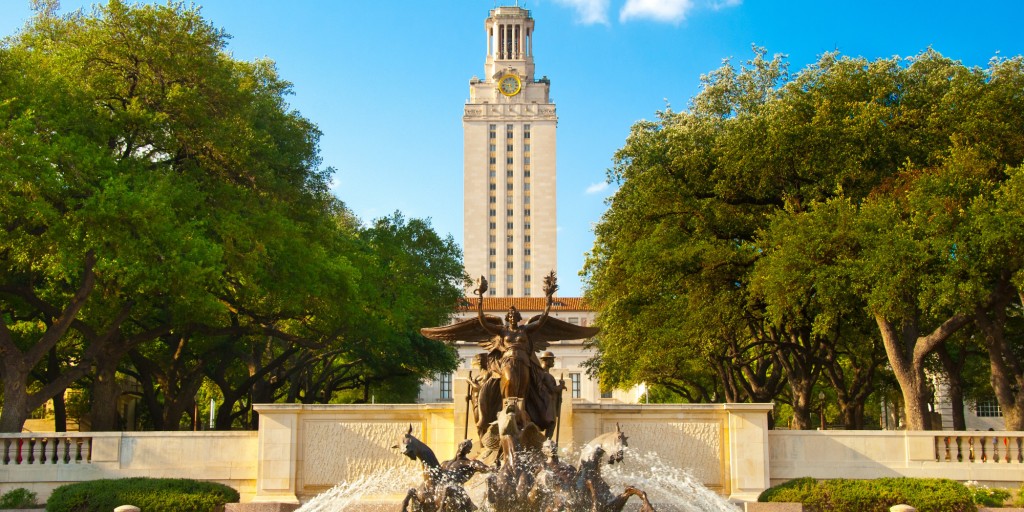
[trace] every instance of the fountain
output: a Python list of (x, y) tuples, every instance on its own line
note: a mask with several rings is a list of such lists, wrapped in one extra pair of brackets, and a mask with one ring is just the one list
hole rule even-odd
[[(433, 339), (477, 342), (487, 351), (474, 361), (482, 373), (469, 379), (472, 414), (481, 445), (479, 453), (471, 458), (472, 440), (468, 439), (459, 444), (452, 459), (441, 462), (430, 447), (415, 436), (412, 424), (392, 448), (422, 465), (418, 484), (416, 474), (388, 471), (365, 475), (351, 482), (345, 482), (314, 498), (298, 510), (305, 512), (364, 510), (396, 510), (395, 502), (370, 507), (365, 497), (377, 495), (403, 495), (400, 509), (404, 512), (468, 512), (480, 509), (499, 512), (542, 511), (621, 512), (632, 497), (642, 512), (653, 512), (657, 502), (659, 509), (708, 512), (735, 511), (733, 506), (695, 481), (688, 473), (660, 462), (656, 455), (629, 453), (626, 433), (616, 424), (615, 430), (597, 436), (579, 450), (576, 465), (564, 463), (557, 445), (562, 386), (548, 373), (550, 362), (536, 356), (550, 341), (586, 338), (597, 334), (597, 329), (566, 323), (548, 316), (557, 285), (553, 271), (545, 278), (546, 309), (521, 325), (521, 317), (513, 305), (504, 320), (483, 314), (482, 301), (488, 282), (481, 276), (477, 317), (443, 327), (422, 329), (422, 334)], [(622, 469), (627, 454), (643, 461), (639, 468)]]

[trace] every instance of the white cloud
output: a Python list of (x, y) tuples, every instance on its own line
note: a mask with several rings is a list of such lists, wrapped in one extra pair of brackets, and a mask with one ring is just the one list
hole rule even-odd
[(620, 21), (624, 22), (633, 19), (648, 19), (656, 21), (677, 23), (683, 20), (687, 14), (694, 6), (693, 0), (628, 0), (620, 12)]
[(555, 0), (556, 3), (573, 8), (577, 14), (577, 22), (584, 24), (608, 24), (609, 0)]
[(634, 19), (646, 19), (661, 22), (679, 23), (685, 19), (690, 12), (697, 8), (707, 8), (718, 10), (742, 5), (742, 0), (627, 0), (620, 12), (620, 21), (624, 22)]
[(608, 188), (609, 184), (605, 181), (606, 182), (600, 182), (592, 184), (586, 188), (585, 193), (589, 195), (600, 193)]

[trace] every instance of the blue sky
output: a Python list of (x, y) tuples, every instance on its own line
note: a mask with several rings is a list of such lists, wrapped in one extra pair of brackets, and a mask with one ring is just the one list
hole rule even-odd
[[(791, 72), (805, 67), (826, 50), (870, 58), (913, 55), (929, 47), (968, 65), (984, 66), (995, 54), (1006, 57), (1024, 54), (1024, 1), (924, 1), (612, 0), (532, 0), (518, 4), (532, 11), (536, 22), (534, 49), (537, 75), (551, 78), (551, 96), (558, 108), (558, 178), (559, 272), (562, 296), (580, 295), (582, 284), (577, 275), (593, 242), (592, 227), (600, 218), (612, 188), (603, 186), (605, 174), (634, 121), (651, 118), (668, 103), (680, 111), (699, 90), (699, 76), (720, 66), (726, 57), (740, 62), (752, 56), (752, 43), (789, 56)], [(237, 59), (272, 58), (283, 77), (295, 85), (289, 104), (321, 127), (323, 165), (336, 168), (334, 192), (365, 221), (400, 210), (410, 217), (431, 217), (435, 229), (462, 242), (462, 149), (461, 116), (471, 76), (482, 76), (485, 52), (484, 19), (494, 5), (514, 5), (515, 1), (444, 1), (434, 2), (327, 0), (209, 0), (198, 3), (207, 19), (233, 36), (228, 47)], [(31, 15), (28, 0), (0, 0), (0, 35), (14, 34)], [(63, 13), (91, 2), (63, 0)]]

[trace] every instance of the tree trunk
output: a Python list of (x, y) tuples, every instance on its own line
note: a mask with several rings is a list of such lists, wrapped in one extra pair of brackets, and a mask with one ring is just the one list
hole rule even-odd
[(879, 328), (891, 367), (900, 387), (903, 398), (907, 430), (930, 430), (931, 420), (927, 405), (928, 390), (924, 370), (924, 358), (939, 344), (946, 340), (967, 323), (968, 317), (956, 315), (948, 319), (926, 336), (919, 336), (917, 327), (912, 324), (906, 325), (901, 329), (882, 315), (876, 313), (875, 318)]
[(953, 359), (944, 343), (936, 348), (936, 352), (946, 374), (948, 389), (948, 399), (952, 408), (951, 412), (954, 431), (962, 431), (966, 430), (966, 421), (964, 413), (964, 401), (962, 372), (965, 355), (959, 363)]
[(99, 362), (92, 387), (92, 402), (89, 414), (91, 430), (99, 432), (120, 430), (118, 419), (118, 404), (122, 390), (116, 379), (118, 361), (103, 360)]
[(28, 378), (28, 371), (18, 372), (14, 369), (8, 368), (8, 363), (4, 362), (3, 382), (4, 396), (3, 408), (0, 412), (0, 433), (17, 433), (21, 432), (31, 410), (28, 404), (28, 395), (24, 385)]
[[(54, 428), (55, 432), (67, 432), (67, 420), (65, 396), (66, 389), (62, 389), (52, 396), (54, 412)], [(60, 363), (56, 348), (54, 346), (49, 353), (47, 364), (47, 379), (51, 381), (56, 379), (60, 372)]]
[(1006, 339), (1005, 333), (1009, 301), (1007, 296), (1007, 300), (996, 303), (989, 312), (981, 311), (975, 315), (975, 321), (983, 334), (989, 357), (993, 392), (1002, 410), (1005, 428), (1012, 431), (1024, 430), (1024, 365)]

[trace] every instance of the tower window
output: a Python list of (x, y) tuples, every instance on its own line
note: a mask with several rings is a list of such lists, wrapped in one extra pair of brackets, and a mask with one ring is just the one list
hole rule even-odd
[(439, 384), (440, 388), (440, 394), (439, 398), (442, 400), (452, 400), (452, 373), (445, 373), (440, 376)]
[(512, 296), (514, 293), (514, 292), (513, 288), (507, 288), (507, 294), (508, 296)]
[(490, 124), (489, 127), (490, 130), (496, 130), (496, 124)]
[(491, 243), (495, 243), (496, 241), (496, 235), (492, 235), (489, 235), (489, 242)]
[(524, 261), (524, 269), (530, 269), (530, 261), (528, 260), (526, 261)]
[(513, 137), (513, 132), (511, 131), (507, 131), (506, 138), (508, 139), (512, 139)]
[(524, 242), (531, 242), (531, 236), (529, 235), (525, 235), (524, 240)]
[[(529, 152), (530, 150), (530, 144), (525, 144), (523, 150), (525, 152)], [(493, 148), (493, 146), (491, 147)], [(493, 149), (491, 150), (493, 151)]]
[(513, 157), (509, 156), (506, 160), (507, 160), (507, 164), (513, 164)]
[(496, 269), (496, 262), (492, 261), (490, 262), (489, 263), (489, 268), (492, 269)]
[(489, 149), (492, 152), (496, 151), (496, 144), (490, 144)]
[(530, 156), (524, 156), (524, 164), (529, 164), (530, 162)]
[(492, 164), (496, 164), (496, 157), (493, 156), (489, 158), (489, 163)]
[(489, 186), (490, 190), (496, 190), (496, 184), (494, 183), (490, 183)]
[(507, 124), (506, 126), (506, 130), (510, 130), (509, 131), (513, 130), (513, 124)]
[(514, 145), (512, 144), (507, 144), (507, 151), (511, 152), (514, 151)]
[(529, 131), (525, 131), (524, 134), (524, 139), (530, 139), (530, 133)]
[(489, 202), (492, 203), (496, 203), (496, 198), (495, 196), (491, 196), (489, 199)]
[(531, 229), (531, 224), (529, 223), (524, 223), (524, 229), (528, 230)]
[(496, 229), (496, 223), (494, 222), (490, 222), (489, 225), (490, 229)]
[(524, 190), (530, 190), (530, 183), (524, 183)]
[(581, 375), (578, 373), (570, 373), (571, 391), (571, 398), (581, 398)]
[(531, 214), (531, 210), (529, 209), (525, 209), (524, 212), (524, 216), (529, 217)]
[(514, 267), (514, 262), (510, 261), (507, 261), (506, 266), (509, 269), (513, 269)]
[(514, 215), (514, 210), (510, 209), (508, 209), (507, 212), (507, 216), (511, 216), (510, 217)]
[(492, 127), (492, 131), (489, 132), (489, 138), (492, 139), (496, 139), (496, 132)]
[(525, 274), (524, 277), (524, 281), (526, 282), (530, 282), (531, 278), (530, 274)]
[[(507, 183), (507, 185), (506, 189), (509, 190), (513, 190), (513, 183)], [(492, 185), (493, 187), (493, 184)]]
[(513, 256), (514, 254), (514, 249), (510, 248), (507, 248), (507, 256)]
[(525, 169), (524, 172), (524, 177), (530, 177), (531, 174), (529, 169)]
[[(529, 248), (525, 248), (524, 251), (524, 255), (526, 256), (530, 256), (531, 254), (531, 249)], [(491, 250), (493, 251), (493, 249)], [(491, 253), (493, 254), (493, 252)]]
[(489, 251), (489, 255), (494, 256), (496, 255), (496, 249), (494, 248), (490, 248)]
[(493, 168), (489, 170), (489, 177), (493, 178), (496, 177), (496, 172)]
[(495, 216), (496, 214), (496, 210), (494, 209), (490, 209), (489, 211), (489, 215), (491, 216)]
[(513, 230), (514, 226), (513, 222), (508, 222), (507, 225), (507, 229), (511, 230), (512, 228)]
[(508, 169), (506, 173), (507, 177), (514, 177), (514, 172), (512, 169)]

